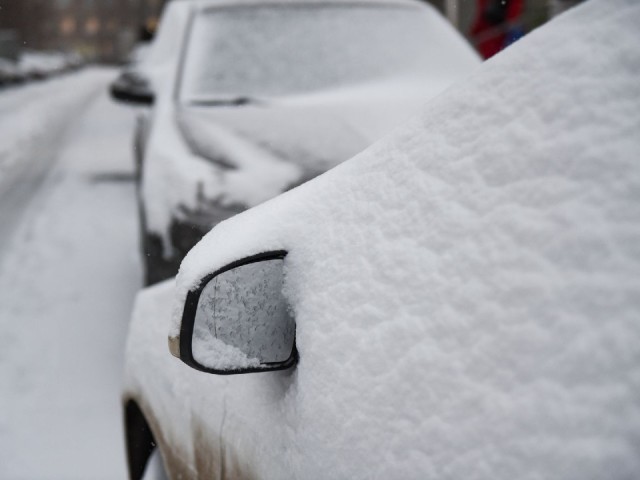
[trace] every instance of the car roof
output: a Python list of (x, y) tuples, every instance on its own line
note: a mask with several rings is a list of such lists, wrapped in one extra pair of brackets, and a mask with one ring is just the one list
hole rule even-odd
[(197, 8), (223, 7), (236, 6), (250, 6), (271, 5), (275, 6), (282, 5), (358, 5), (381, 6), (397, 6), (424, 7), (425, 4), (416, 0), (173, 0), (173, 3), (178, 3), (189, 4)]

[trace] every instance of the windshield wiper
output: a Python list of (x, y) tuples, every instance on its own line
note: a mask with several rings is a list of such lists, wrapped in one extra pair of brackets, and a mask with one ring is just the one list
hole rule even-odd
[(214, 106), (212, 107), (221, 106), (229, 106), (236, 107), (245, 106), (251, 104), (261, 104), (265, 102), (259, 99), (247, 96), (232, 96), (228, 97), (219, 97), (208, 99), (196, 99), (188, 102), (193, 105), (206, 106)]

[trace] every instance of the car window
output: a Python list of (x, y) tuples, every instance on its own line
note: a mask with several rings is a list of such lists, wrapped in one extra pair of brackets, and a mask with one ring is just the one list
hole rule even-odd
[(216, 8), (203, 11), (195, 19), (188, 43), (182, 83), (182, 99), (186, 101), (204, 101), (221, 96), (277, 96), (285, 94), (310, 92), (358, 82), (383, 79), (390, 76), (419, 74), (438, 63), (446, 64), (447, 58), (435, 48), (429, 30), (430, 10), (404, 6), (389, 6), (310, 5), (306, 6), (280, 6)]

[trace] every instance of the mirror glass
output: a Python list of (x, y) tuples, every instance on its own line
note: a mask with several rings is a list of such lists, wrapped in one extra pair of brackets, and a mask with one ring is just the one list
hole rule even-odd
[(243, 265), (219, 274), (208, 282), (202, 291), (199, 298), (195, 318), (192, 341), (192, 352), (194, 360), (205, 367), (218, 370), (232, 370), (248, 368), (259, 368), (264, 365), (287, 361), (291, 356), (295, 339), (295, 324), (282, 294), (283, 272), (283, 259), (273, 259)]

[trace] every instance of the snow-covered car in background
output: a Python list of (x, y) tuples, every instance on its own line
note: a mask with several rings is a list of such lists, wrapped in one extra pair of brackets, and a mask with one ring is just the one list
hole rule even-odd
[(116, 99), (155, 105), (139, 124), (135, 142), (140, 170), (140, 203), (143, 251), (147, 284), (175, 275), (182, 257), (215, 224), (318, 175), (359, 152), (419, 109), (420, 105), (474, 69), (480, 61), (466, 41), (431, 7), (415, 0), (281, 1), (247, 2), (232, 0), (170, 1), (150, 51), (143, 62), (117, 80), (111, 90)]
[(59, 74), (75, 70), (81, 67), (85, 60), (79, 54), (70, 52), (66, 53), (53, 51), (54, 52), (34, 51), (29, 50), (22, 53), (16, 61), (0, 58), (0, 86), (4, 86), (17, 84), (32, 80), (41, 80)]
[(38, 51), (26, 51), (21, 54), (18, 65), (20, 69), (28, 80), (42, 80), (56, 73), (58, 69), (58, 62), (55, 60), (47, 53)]
[(23, 78), (31, 80), (41, 80), (56, 75), (77, 69), (82, 65), (83, 61), (82, 57), (75, 53), (67, 53), (55, 51), (41, 51), (27, 50), (21, 54), (17, 67)]
[(3, 58), (0, 58), (0, 86), (12, 85), (24, 81), (25, 77), (20, 70), (15, 62), (11, 60)]
[[(138, 297), (128, 337), (124, 399), (131, 478), (138, 479), (156, 443), (171, 478), (455, 478), (631, 479), (640, 471), (640, 329), (640, 85), (636, 79), (640, 61), (640, 3), (630, 0), (593, 0), (556, 19), (483, 65), (476, 75), (430, 102), (418, 118), (327, 174), (219, 224), (186, 255), (177, 278), (144, 290)], [(240, 375), (212, 375), (200, 372), (236, 373), (281, 368), (286, 370)], [(170, 331), (170, 349), (183, 363), (169, 356), (165, 338)]]

